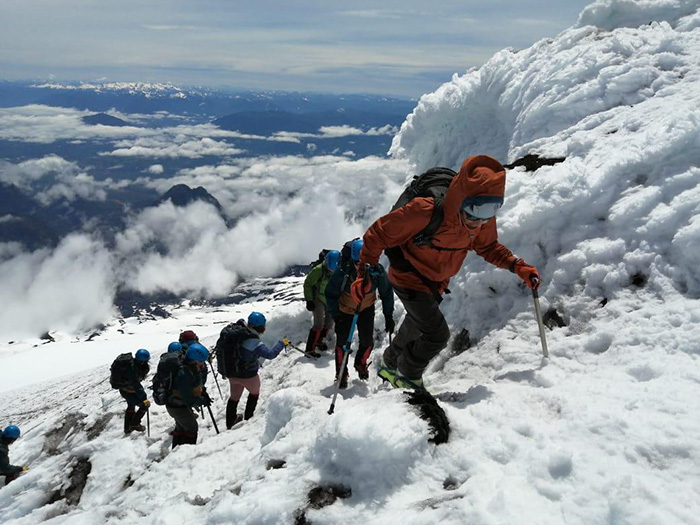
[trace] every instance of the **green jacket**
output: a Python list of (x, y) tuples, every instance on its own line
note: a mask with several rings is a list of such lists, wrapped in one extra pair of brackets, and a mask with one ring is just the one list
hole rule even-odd
[(22, 466), (15, 466), (10, 464), (9, 459), (9, 447), (3, 438), (0, 442), (0, 475), (16, 474), (22, 471)]
[(331, 277), (332, 273), (323, 262), (315, 266), (308, 274), (304, 282), (304, 297), (306, 301), (319, 301), (325, 305), (326, 304), (325, 291), (327, 285)]

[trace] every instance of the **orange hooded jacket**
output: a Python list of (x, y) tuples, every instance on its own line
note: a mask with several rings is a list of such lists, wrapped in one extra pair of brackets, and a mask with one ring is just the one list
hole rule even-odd
[[(427, 246), (417, 246), (412, 239), (425, 228), (431, 219), (434, 206), (432, 198), (419, 197), (375, 221), (366, 232), (363, 238), (364, 243), (360, 258), (361, 262), (373, 265), (378, 264), (381, 253), (387, 248), (399, 246), (407, 260), (427, 279), (436, 282), (439, 293), (444, 293), (451, 277), (458, 273), (469, 251), (473, 250), (488, 262), (500, 268), (508, 269), (517, 259), (508, 248), (498, 242), (496, 218), (491, 218), (474, 231), (467, 228), (460, 221), (460, 207), (465, 198), (471, 196), (489, 196), (504, 197), (506, 169), (494, 158), (481, 155), (465, 159), (458, 174), (454, 177), (446, 193), (444, 203), (444, 220), (434, 235), (432, 242), (433, 246), (452, 250), (443, 251)], [(415, 274), (389, 267), (389, 280), (396, 287), (416, 290), (430, 293), (430, 289)]]

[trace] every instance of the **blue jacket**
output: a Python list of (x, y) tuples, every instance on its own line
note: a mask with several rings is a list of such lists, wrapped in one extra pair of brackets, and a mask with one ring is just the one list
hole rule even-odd
[(148, 365), (142, 366), (137, 365), (135, 361), (133, 361), (131, 366), (126, 372), (126, 376), (127, 386), (121, 389), (120, 390), (122, 394), (134, 394), (140, 403), (141, 402), (147, 399), (147, 395), (141, 383), (147, 375), (150, 367)]
[(4, 438), (0, 440), (0, 475), (5, 475), (16, 474), (22, 471), (22, 466), (17, 466), (11, 465), (9, 461), (9, 446)]
[(275, 359), (284, 348), (284, 344), (280, 341), (271, 349), (266, 346), (259, 338), (249, 338), (241, 343), (240, 352), (240, 360), (244, 365), (245, 371), (238, 374), (238, 378), (249, 378), (254, 377), (258, 374), (259, 368), (258, 358)]
[(193, 367), (192, 362), (185, 361), (185, 364), (174, 374), (172, 383), (171, 394), (166, 404), (175, 407), (181, 407), (185, 406), (192, 407), (197, 407), (202, 405), (204, 401), (202, 397), (203, 388), (201, 374)]

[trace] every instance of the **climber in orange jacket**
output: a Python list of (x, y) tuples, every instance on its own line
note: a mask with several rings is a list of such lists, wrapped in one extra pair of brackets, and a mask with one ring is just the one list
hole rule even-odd
[[(360, 268), (370, 268), (378, 264), (381, 253), (388, 249), (398, 257), (387, 252), (390, 258), (389, 279), (406, 310), (406, 315), (392, 343), (384, 353), (379, 375), (395, 386), (403, 388), (423, 388), (422, 375), (430, 360), (446, 346), (451, 334), (439, 306), (442, 294), (446, 292), (450, 278), (458, 273), (469, 251), (474, 251), (492, 265), (515, 272), (531, 289), (539, 287), (540, 279), (536, 268), (514, 256), (510, 250), (499, 242), (495, 215), (503, 202), (506, 175), (505, 168), (494, 158), (482, 155), (465, 158), (459, 172), (452, 178), (444, 197), (442, 221), (428, 241), (417, 243), (416, 238), (431, 220), (435, 206), (434, 197), (416, 197), (374, 222), (364, 234), (364, 244), (360, 258)], [(352, 285), (353, 297), (357, 303), (364, 296), (364, 271)]]

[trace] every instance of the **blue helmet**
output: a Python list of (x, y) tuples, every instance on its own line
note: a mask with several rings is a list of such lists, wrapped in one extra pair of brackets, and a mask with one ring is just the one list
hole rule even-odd
[(351, 248), (351, 259), (355, 262), (360, 261), (360, 254), (363, 247), (363, 239), (357, 239), (352, 241)]
[(8, 425), (2, 432), (2, 436), (9, 439), (18, 439), (20, 436), (20, 428), (15, 425)]
[(209, 352), (204, 346), (199, 343), (191, 343), (187, 349), (186, 355), (186, 359), (201, 362), (206, 362), (209, 356)]
[(146, 362), (150, 360), (150, 354), (148, 350), (144, 349), (140, 349), (136, 352), (135, 356), (135, 360), (138, 361), (142, 362)]
[(338, 267), (339, 262), (341, 257), (341, 253), (337, 250), (330, 250), (325, 257), (325, 263), (328, 269), (334, 272)]
[(180, 342), (174, 341), (169, 344), (167, 348), (167, 352), (169, 353), (176, 352), (180, 352), (183, 350), (183, 346)]
[(258, 312), (252, 312), (249, 316), (247, 322), (249, 326), (258, 327), (265, 327), (266, 323), (266, 318), (262, 313)]

